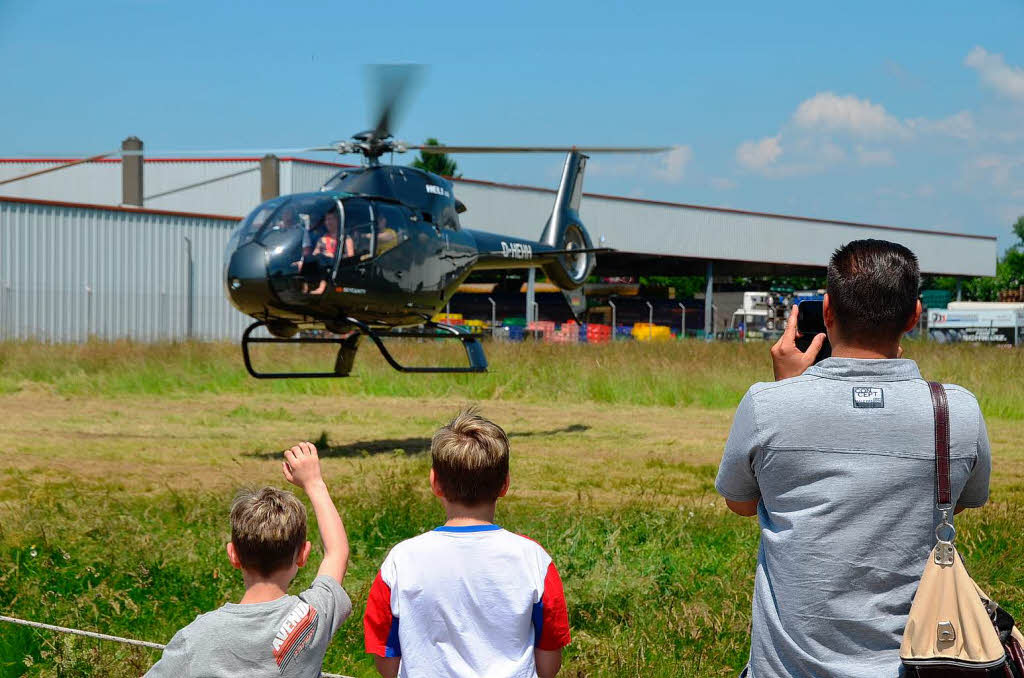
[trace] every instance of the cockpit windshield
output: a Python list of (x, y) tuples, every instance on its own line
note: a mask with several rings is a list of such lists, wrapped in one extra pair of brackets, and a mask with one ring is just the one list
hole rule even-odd
[(256, 240), (266, 249), (270, 284), (282, 301), (296, 303), (313, 295), (321, 295), (330, 290), (336, 273), (339, 269), (357, 265), (375, 256), (376, 237), (372, 204), (364, 199), (319, 193), (296, 195), (277, 201), (272, 212), (266, 214), (267, 204), (258, 208), (260, 225)]

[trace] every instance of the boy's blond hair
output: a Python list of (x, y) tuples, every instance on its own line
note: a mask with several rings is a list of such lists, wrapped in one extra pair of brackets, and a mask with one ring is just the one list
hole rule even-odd
[(499, 426), (481, 416), (474, 407), (463, 411), (448, 424), (439, 429), (433, 437), (431, 445), (432, 468), (447, 500), (471, 506), (497, 500), (509, 471), (509, 443), (505, 431)]
[(305, 544), (307, 520), (305, 506), (291, 492), (272, 487), (264, 487), (258, 490), (248, 488), (240, 490), (235, 496), (230, 513), (231, 529), (231, 541), (243, 566), (266, 576), (292, 565), (299, 550)]

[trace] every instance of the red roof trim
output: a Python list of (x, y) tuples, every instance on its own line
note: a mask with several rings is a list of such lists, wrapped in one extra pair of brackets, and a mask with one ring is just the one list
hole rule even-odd
[(242, 220), (242, 217), (201, 213), (185, 212), (144, 208), (128, 207), (44, 200), (7, 196), (0, 195), (0, 202), (6, 202), (59, 207), (93, 209), (93, 210), (173, 216), (195, 218), (203, 218), (237, 222)]
[[(623, 202), (725, 213), (774, 218), (781, 218), (799, 221), (856, 227), (961, 237), (996, 241), (998, 236), (958, 233), (928, 229), (892, 226), (761, 212), (628, 197), (594, 193), (583, 193), (588, 197)], [(501, 188), (557, 194), (556, 189), (461, 178), (445, 177), (452, 181)], [(145, 158), (145, 162), (169, 163), (176, 162), (258, 162), (260, 157), (230, 157), (228, 158)], [(278, 158), (282, 161), (298, 162), (339, 168), (358, 167), (354, 165), (286, 156)], [(72, 162), (78, 159), (10, 159), (0, 158), (0, 163), (63, 163)], [(121, 159), (103, 159), (92, 162), (105, 163), (120, 163)]]

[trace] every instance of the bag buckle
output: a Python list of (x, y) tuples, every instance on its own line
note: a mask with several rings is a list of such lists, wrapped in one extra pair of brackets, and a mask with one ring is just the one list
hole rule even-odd
[[(937, 542), (934, 552), (934, 562), (938, 565), (945, 566), (949, 566), (953, 565), (954, 561), (955, 548), (953, 544), (956, 534), (955, 527), (948, 521), (950, 508), (948, 507), (940, 507), (942, 519), (938, 526), (934, 529)], [(947, 538), (943, 538), (944, 531), (946, 531)]]
[(953, 642), (956, 638), (956, 633), (951, 621), (939, 621), (937, 627), (937, 639), (939, 643)]

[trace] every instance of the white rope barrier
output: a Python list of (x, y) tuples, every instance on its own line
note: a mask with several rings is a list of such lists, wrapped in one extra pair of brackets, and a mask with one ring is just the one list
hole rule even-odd
[[(115, 642), (136, 646), (162, 650), (166, 645), (150, 642), (126, 638), (94, 632), (31, 621), (0, 615), (0, 621), (41, 629)], [(339, 674), (321, 672), (322, 678), (352, 678)]]

